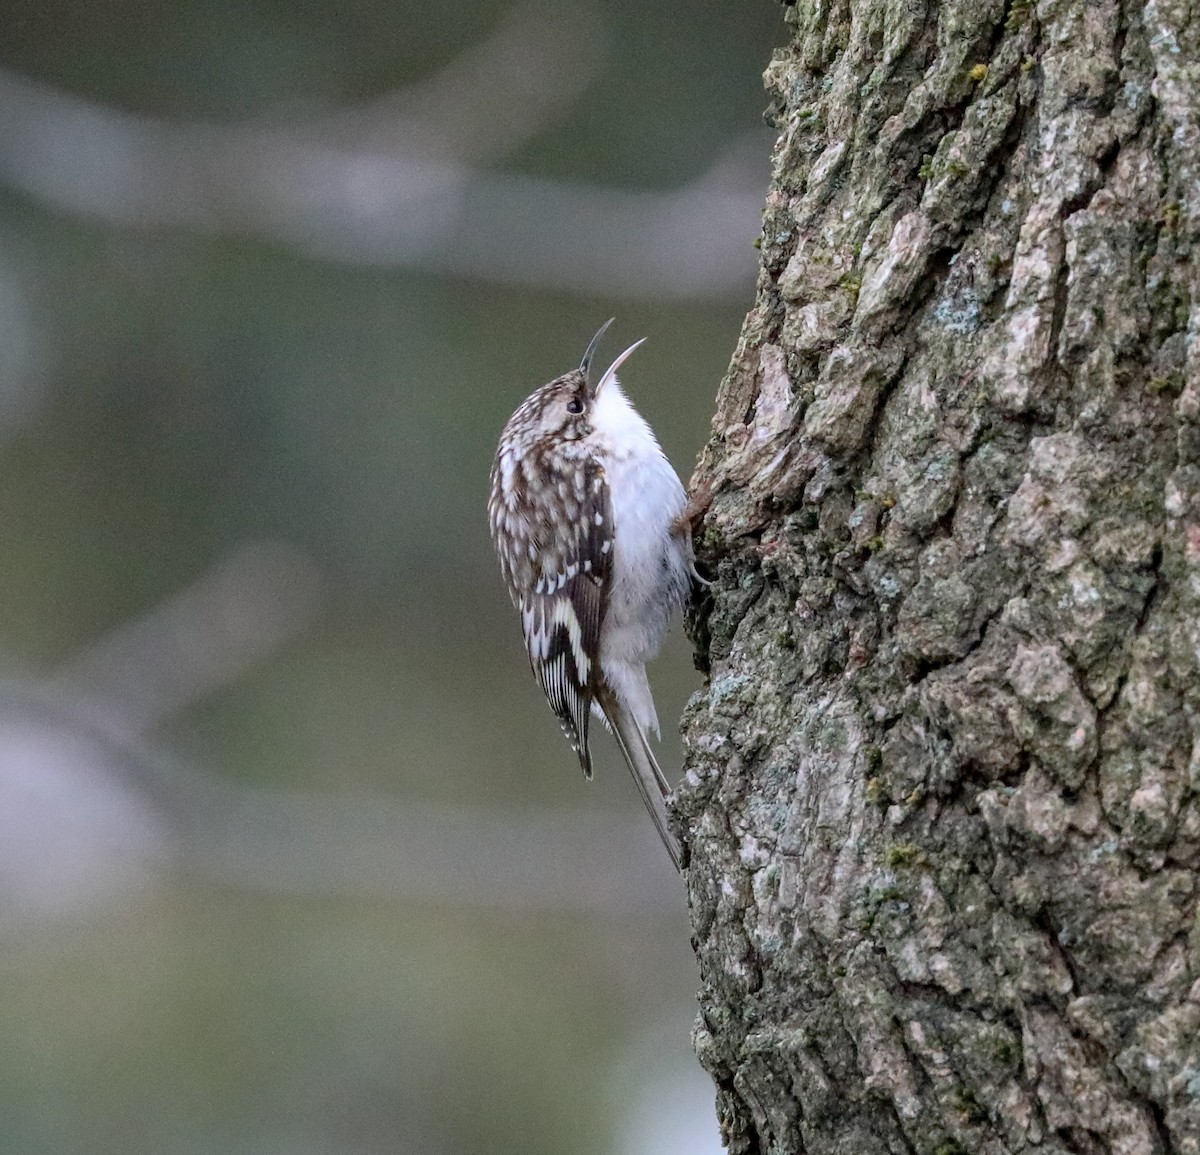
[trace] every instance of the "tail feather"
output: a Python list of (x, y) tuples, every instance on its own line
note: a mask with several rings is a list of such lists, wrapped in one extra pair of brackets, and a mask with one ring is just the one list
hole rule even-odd
[(605, 693), (602, 698), (602, 708), (623, 756), (628, 765), (643, 800), (661, 839), (677, 870), (681, 870), (682, 848), (670, 827), (666, 801), (671, 789), (654, 756), (644, 732), (633, 717), (625, 710), (611, 693)]

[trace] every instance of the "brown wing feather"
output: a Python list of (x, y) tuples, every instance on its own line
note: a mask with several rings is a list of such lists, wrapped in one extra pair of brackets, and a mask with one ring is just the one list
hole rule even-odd
[(586, 777), (592, 777), (587, 725), (600, 675), (598, 663), (600, 636), (605, 614), (612, 563), (612, 524), (608, 487), (601, 468), (592, 464), (569, 485), (553, 485), (549, 491), (552, 499), (543, 506), (550, 515), (539, 526), (540, 547), (533, 588), (521, 597), (522, 622), (532, 669), (580, 762)]

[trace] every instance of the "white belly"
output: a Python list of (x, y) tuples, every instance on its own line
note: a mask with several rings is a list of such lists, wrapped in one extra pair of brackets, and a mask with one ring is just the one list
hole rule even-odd
[(645, 663), (657, 653), (672, 617), (683, 602), (690, 583), (690, 564), (679, 535), (671, 532), (687, 501), (684, 489), (672, 467), (655, 444), (652, 451), (613, 461), (608, 466), (614, 533), (613, 577), (601, 641), (601, 660)]

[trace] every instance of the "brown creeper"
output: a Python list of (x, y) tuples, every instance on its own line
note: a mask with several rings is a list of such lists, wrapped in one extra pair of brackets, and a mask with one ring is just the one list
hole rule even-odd
[(648, 427), (621, 390), (616, 372), (642, 341), (625, 350), (593, 386), (589, 379), (592, 356), (610, 321), (592, 338), (580, 366), (532, 392), (504, 426), (492, 472), (488, 510), (492, 536), (509, 593), (520, 612), (530, 664), (588, 778), (593, 774), (587, 734), (592, 711), (610, 727), (674, 864), (680, 867), (680, 847), (668, 824), (665, 800), (670, 788), (650, 748), (648, 734), (660, 732), (644, 664), (656, 654), (672, 617), (688, 595), (693, 567), (690, 535), (684, 518), (685, 490)]

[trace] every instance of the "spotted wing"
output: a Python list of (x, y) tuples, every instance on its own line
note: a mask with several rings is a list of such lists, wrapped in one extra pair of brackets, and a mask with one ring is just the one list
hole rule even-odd
[(522, 622), (531, 666), (588, 778), (593, 774), (587, 736), (592, 701), (599, 678), (599, 645), (612, 568), (612, 521), (608, 487), (602, 469), (591, 465), (584, 473), (573, 472), (572, 483), (553, 485), (546, 503), (547, 516), (540, 528), (541, 547), (532, 589), (521, 598)]

